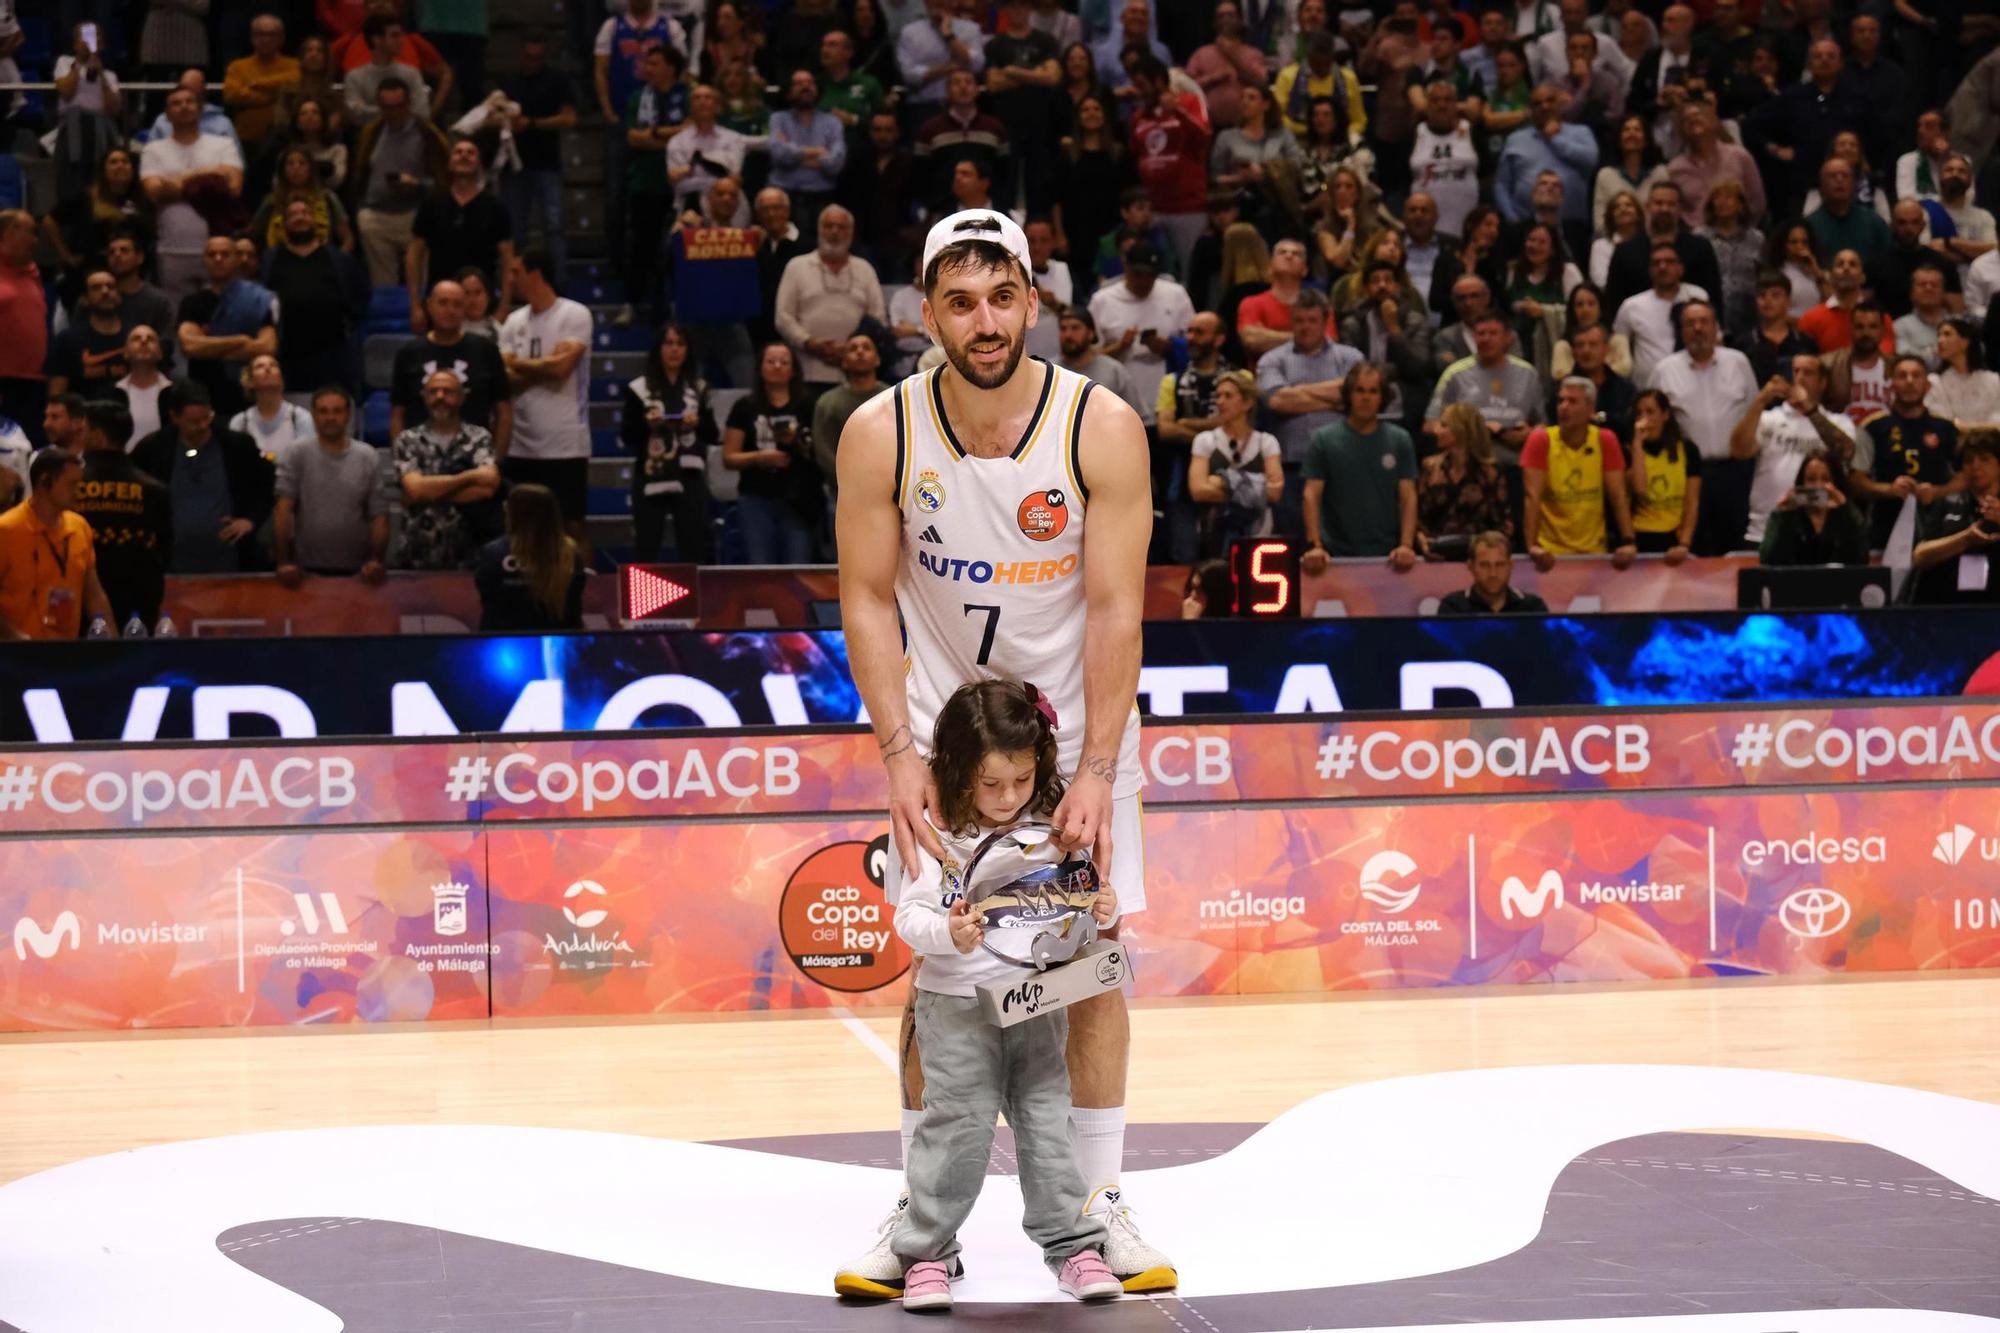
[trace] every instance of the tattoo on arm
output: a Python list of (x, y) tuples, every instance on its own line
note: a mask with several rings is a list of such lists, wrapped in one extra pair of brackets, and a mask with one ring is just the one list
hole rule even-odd
[(1114, 782), (1116, 775), (1116, 760), (1099, 757), (1085, 760), (1082, 766), (1084, 770), (1108, 783)]
[(913, 738), (908, 725), (901, 725), (886, 739), (878, 744), (883, 759), (894, 757), (913, 748)]

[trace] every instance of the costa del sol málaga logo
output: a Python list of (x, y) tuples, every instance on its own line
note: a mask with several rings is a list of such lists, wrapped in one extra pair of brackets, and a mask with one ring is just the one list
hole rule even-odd
[[(1359, 876), (1361, 897), (1386, 915), (1400, 915), (1414, 905), (1421, 891), (1421, 882), (1408, 878), (1415, 874), (1417, 866), (1413, 859), (1397, 850), (1391, 849), (1374, 854), (1364, 865)], [(1408, 881), (1400, 886), (1393, 886), (1387, 881), (1392, 879)]]

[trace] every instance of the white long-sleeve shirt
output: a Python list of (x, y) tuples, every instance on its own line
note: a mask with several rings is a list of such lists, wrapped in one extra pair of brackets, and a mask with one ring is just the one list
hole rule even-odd
[(1002, 978), (1020, 978), (1029, 971), (977, 945), (970, 953), (961, 953), (952, 939), (948, 914), (962, 895), (964, 869), (992, 830), (981, 828), (967, 835), (938, 834), (947, 854), (942, 862), (919, 849), (918, 854), (922, 869), (917, 880), (904, 882), (898, 891), (894, 927), (901, 938), (925, 961), (916, 974), (916, 986), (934, 993), (970, 997), (979, 984)]
[(970, 997), (979, 983), (1021, 974), (1024, 970), (977, 946), (971, 953), (961, 953), (952, 939), (948, 915), (961, 896), (963, 869), (988, 832), (980, 830), (969, 836), (938, 835), (948, 855), (942, 863), (919, 848), (921, 873), (915, 881), (905, 881), (899, 892), (894, 925), (899, 935), (924, 962), (916, 972), (916, 987), (939, 994)]

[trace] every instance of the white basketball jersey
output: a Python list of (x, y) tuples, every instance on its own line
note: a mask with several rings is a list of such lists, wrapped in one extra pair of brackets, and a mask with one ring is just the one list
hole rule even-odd
[[(1089, 378), (1038, 359), (1024, 359), (1016, 373), (1043, 382), (1034, 416), (1011, 456), (977, 459), (959, 447), (944, 409), (939, 368), (903, 379), (896, 387), (897, 499), (902, 515), (903, 558), (895, 590), (905, 629), (907, 692), (912, 731), (920, 752), (928, 754), (936, 718), (947, 698), (962, 684), (990, 677), (1031, 682), (1047, 694), (1057, 711), (1060, 767), (1069, 777), (1080, 763), (1085, 732), (1083, 659), (1087, 605), (1082, 568), (1087, 501), (1079, 459), (1083, 404), (1095, 385)], [(1137, 708), (1128, 716), (1113, 795), (1126, 796), (1141, 789)]]
[(1439, 213), (1437, 230), (1447, 235), (1459, 236), (1467, 213), (1477, 204), (1479, 195), (1477, 148), (1464, 120), (1451, 134), (1442, 135), (1434, 132), (1426, 122), (1419, 122), (1411, 155), (1412, 190), (1431, 194)]

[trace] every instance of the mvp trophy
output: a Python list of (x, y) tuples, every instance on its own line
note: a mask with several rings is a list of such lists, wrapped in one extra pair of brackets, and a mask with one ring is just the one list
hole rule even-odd
[(1100, 939), (1091, 907), (1099, 891), (1100, 879), (1086, 849), (1062, 853), (1047, 824), (1025, 823), (994, 832), (980, 844), (961, 874), (961, 890), (983, 925), (983, 948), (1020, 970), (1020, 977), (1004, 977), (976, 986), (984, 1016), (996, 1026), (1007, 1027), (1120, 987), (1132, 974), (1126, 948), (1116, 940)]

